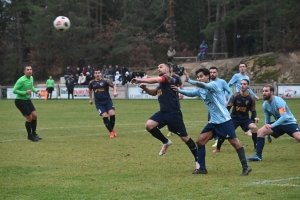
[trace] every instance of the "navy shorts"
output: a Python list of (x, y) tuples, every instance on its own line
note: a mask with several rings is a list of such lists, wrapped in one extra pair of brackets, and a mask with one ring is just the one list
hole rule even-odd
[(96, 108), (98, 112), (99, 115), (102, 115), (104, 113), (108, 113), (109, 110), (115, 110), (114, 106), (112, 102), (113, 101), (108, 102), (104, 103), (106, 104), (96, 103)]
[(53, 87), (47, 87), (46, 89), (48, 93), (52, 93), (54, 89)]
[(30, 99), (28, 100), (15, 99), (15, 104), (18, 109), (19, 109), (23, 116), (29, 116), (34, 110), (35, 112), (35, 108)]
[(228, 139), (236, 138), (236, 135), (234, 126), (232, 122), (232, 120), (230, 120), (223, 123), (219, 124), (208, 123), (204, 128), (201, 133), (202, 134), (207, 132), (212, 131), (213, 135), (213, 136), (217, 136), (221, 138)]
[(298, 124), (288, 124), (286, 125), (279, 125), (273, 128), (272, 127), (273, 134), (271, 135), (275, 138), (277, 138), (286, 133), (290, 136), (293, 137), (293, 135), (292, 134), (296, 132), (300, 132), (300, 130)]
[(248, 118), (244, 118), (246, 119), (232, 119), (234, 126), (235, 129), (239, 127), (240, 126), (244, 132), (247, 132), (249, 130), (248, 126), (250, 126), (248, 125), (254, 122), (250, 119)]
[(178, 136), (183, 137), (188, 135), (183, 120), (182, 112), (179, 110), (180, 111), (166, 112), (157, 111), (154, 115), (150, 117), (150, 119), (159, 123), (159, 124), (158, 128), (161, 128), (165, 126), (166, 125), (168, 126), (168, 130), (173, 133), (177, 134)]

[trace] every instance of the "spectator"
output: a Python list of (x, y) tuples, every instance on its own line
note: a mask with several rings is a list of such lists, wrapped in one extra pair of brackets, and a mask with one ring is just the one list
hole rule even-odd
[(121, 82), (120, 77), (121, 79), (121, 74), (120, 76), (119, 71), (117, 71), (115, 77), (114, 76), (115, 81), (113, 82), (116, 86), (117, 85)]
[(52, 93), (54, 89), (54, 79), (53, 81), (52, 76), (49, 76), (49, 78), (46, 82), (47, 88), (46, 87), (47, 93), (47, 99), (50, 99), (51, 101), (52, 97)]
[(64, 77), (66, 81), (67, 79), (70, 75), (71, 74), (73, 74), (73, 70), (69, 67), (71, 66), (67, 66), (66, 71)]
[(87, 76), (86, 75), (87, 70), (85, 66), (84, 65), (82, 71), (83, 75)]
[(77, 85), (78, 85), (79, 75), (77, 72), (74, 78), (74, 84)]
[(114, 80), (114, 73), (115, 75), (114, 70), (112, 66), (113, 65), (109, 65), (108, 69), (107, 70), (107, 77), (109, 80), (113, 82)]
[(168, 62), (172, 62), (173, 58), (176, 54), (175, 48), (174, 50), (172, 46), (170, 46), (168, 52), (167, 53), (168, 59), (167, 60)]
[(254, 50), (254, 46), (255, 40), (253, 36), (249, 33), (246, 39), (246, 42), (248, 47), (248, 51), (250, 56), (253, 54)]
[(243, 56), (242, 46), (243, 44), (243, 39), (241, 35), (240, 34), (239, 32), (236, 37), (237, 52), (237, 57)]
[(85, 65), (86, 67), (86, 63), (84, 59), (85, 58), (81, 58), (78, 62), (78, 67), (82, 70)]
[(82, 72), (79, 77), (78, 82), (79, 85), (83, 85), (86, 84), (86, 76), (82, 75), (84, 74)]
[(73, 95), (75, 83), (74, 81), (73, 74), (71, 74), (67, 80), (66, 85), (68, 93), (68, 99), (70, 99), (70, 93), (72, 97), (72, 99), (74, 99), (74, 95)]
[(87, 73), (88, 71), (90, 75), (93, 75), (94, 73), (93, 67), (92, 69), (90, 65), (88, 65), (87, 68)]
[(118, 64), (117, 66), (116, 64), (115, 68), (114, 72), (115, 70), (115, 76), (117, 71), (118, 73), (119, 71), (119, 75), (121, 75), (121, 69), (120, 71)]
[(200, 61), (204, 60), (205, 59), (205, 55), (206, 55), (208, 49), (208, 45), (207, 45), (205, 40), (203, 40), (199, 47), (199, 52), (198, 57)]
[(78, 74), (78, 75), (82, 73), (82, 71), (78, 66), (76, 69), (76, 74)]
[(103, 65), (103, 67), (101, 71), (102, 77), (102, 78), (106, 78), (106, 69), (107, 71), (106, 67), (107, 69), (106, 65)]
[(127, 84), (129, 81), (130, 83), (131, 78), (130, 80), (129, 72), (127, 71), (124, 76), (122, 80), (122, 86), (126, 86), (124, 85)]
[(148, 77), (148, 76), (145, 71), (144, 74), (142, 78), (143, 79), (149, 78)]
[(121, 72), (122, 78), (125, 77), (125, 73), (129, 71), (128, 70), (123, 64)]
[(86, 84), (84, 85), (88, 85), (93, 78), (92, 73), (91, 75), (88, 71), (86, 74)]

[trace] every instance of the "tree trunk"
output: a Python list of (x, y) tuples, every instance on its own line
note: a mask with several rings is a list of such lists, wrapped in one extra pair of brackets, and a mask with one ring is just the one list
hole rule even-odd
[[(15, 14), (16, 19), (16, 23), (17, 39), (17, 47), (18, 57), (18, 61), (19, 69), (22, 69), (20, 70), (22, 73), (23, 63), (23, 55), (22, 51), (23, 53), (22, 47), (23, 45), (22, 44), (21, 27), (21, 22), (20, 17), (18, 11)], [(16, 3), (20, 3), (18, 2), (20, 1), (16, 0)]]
[(210, 0), (207, 0), (207, 12), (208, 16), (207, 20), (208, 18), (208, 23), (210, 23), (211, 13), (210, 4)]
[[(219, 26), (220, 20), (219, 21), (220, 15), (220, 4), (217, 4), (216, 13), (216, 25), (214, 29), (213, 46), (212, 52), (215, 53), (219, 52), (219, 42), (220, 28), (220, 24)], [(214, 56), (213, 57), (214, 59)]]
[(266, 15), (265, 13), (263, 20), (263, 51), (265, 54), (268, 50), (268, 29), (267, 20), (268, 20)]
[(221, 20), (221, 52), (227, 52), (227, 44), (226, 33), (225, 20), (227, 13), (227, 5), (225, 2), (222, 7), (223, 7), (223, 10)]

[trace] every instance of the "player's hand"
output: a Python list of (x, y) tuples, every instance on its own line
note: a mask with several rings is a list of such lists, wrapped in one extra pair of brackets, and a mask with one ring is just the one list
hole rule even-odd
[(143, 83), (142, 83), (138, 86), (142, 89), (145, 90), (146, 89), (146, 85)]
[(31, 94), (32, 90), (26, 90), (26, 94)]
[(138, 83), (137, 79), (138, 80), (137, 78), (133, 78), (131, 81), (131, 83), (135, 83), (134, 84)]
[(37, 94), (40, 98), (42, 94), (42, 93), (40, 90), (38, 93), (37, 91)]
[(185, 69), (184, 72), (184, 73), (186, 77), (186, 81), (187, 80), (190, 78), (188, 73)]
[(178, 87), (174, 85), (170, 85), (170, 87), (174, 90), (172, 91), (178, 92)]
[(259, 122), (259, 118), (254, 118), (255, 123), (258, 123)]
[(93, 100), (89, 100), (89, 104), (92, 105), (93, 104)]
[(118, 93), (116, 92), (114, 92), (113, 96), (116, 97), (118, 96)]
[(265, 124), (265, 128), (267, 129), (271, 129), (272, 127), (272, 125), (270, 124)]
[(254, 98), (258, 101), (260, 98), (257, 96)]
[(179, 97), (180, 100), (184, 98), (184, 95), (182, 94), (180, 94)]

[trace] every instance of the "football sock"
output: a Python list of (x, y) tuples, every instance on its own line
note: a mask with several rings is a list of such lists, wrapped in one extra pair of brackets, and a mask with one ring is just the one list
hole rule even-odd
[(216, 149), (220, 150), (223, 143), (224, 143), (225, 139), (221, 138), (219, 138), (218, 141)]
[(29, 137), (31, 134), (31, 126), (32, 128), (31, 122), (27, 122), (26, 120), (25, 125), (28, 135)]
[(112, 129), (114, 129), (115, 123), (115, 115), (111, 115), (113, 116), (110, 116), (110, 124)]
[(32, 133), (35, 134), (36, 134), (37, 120), (32, 120), (31, 125)]
[(192, 139), (191, 137), (186, 143), (186, 144), (189, 148), (193, 155), (195, 159), (196, 162), (197, 160), (197, 147), (195, 143)]
[(265, 138), (259, 137), (257, 137), (256, 150), (257, 153), (256, 153), (261, 159), (262, 157), (262, 153), (264, 146), (265, 142)]
[(169, 141), (168, 140), (161, 132), (159, 128), (156, 127), (154, 128), (149, 131), (152, 135), (154, 137), (161, 141), (164, 145), (165, 144)]
[(257, 137), (257, 133), (252, 133), (252, 138), (254, 145), (254, 149), (256, 149)]
[(205, 145), (203, 146), (198, 146), (197, 152), (198, 162), (200, 165), (200, 169), (206, 169), (205, 160), (206, 153), (205, 146)]
[(243, 169), (248, 168), (247, 160), (246, 159), (245, 152), (243, 147), (240, 148), (236, 150), (240, 161), (242, 165), (242, 167)]
[(112, 130), (108, 117), (103, 117), (103, 121), (106, 127), (109, 132), (112, 132)]

